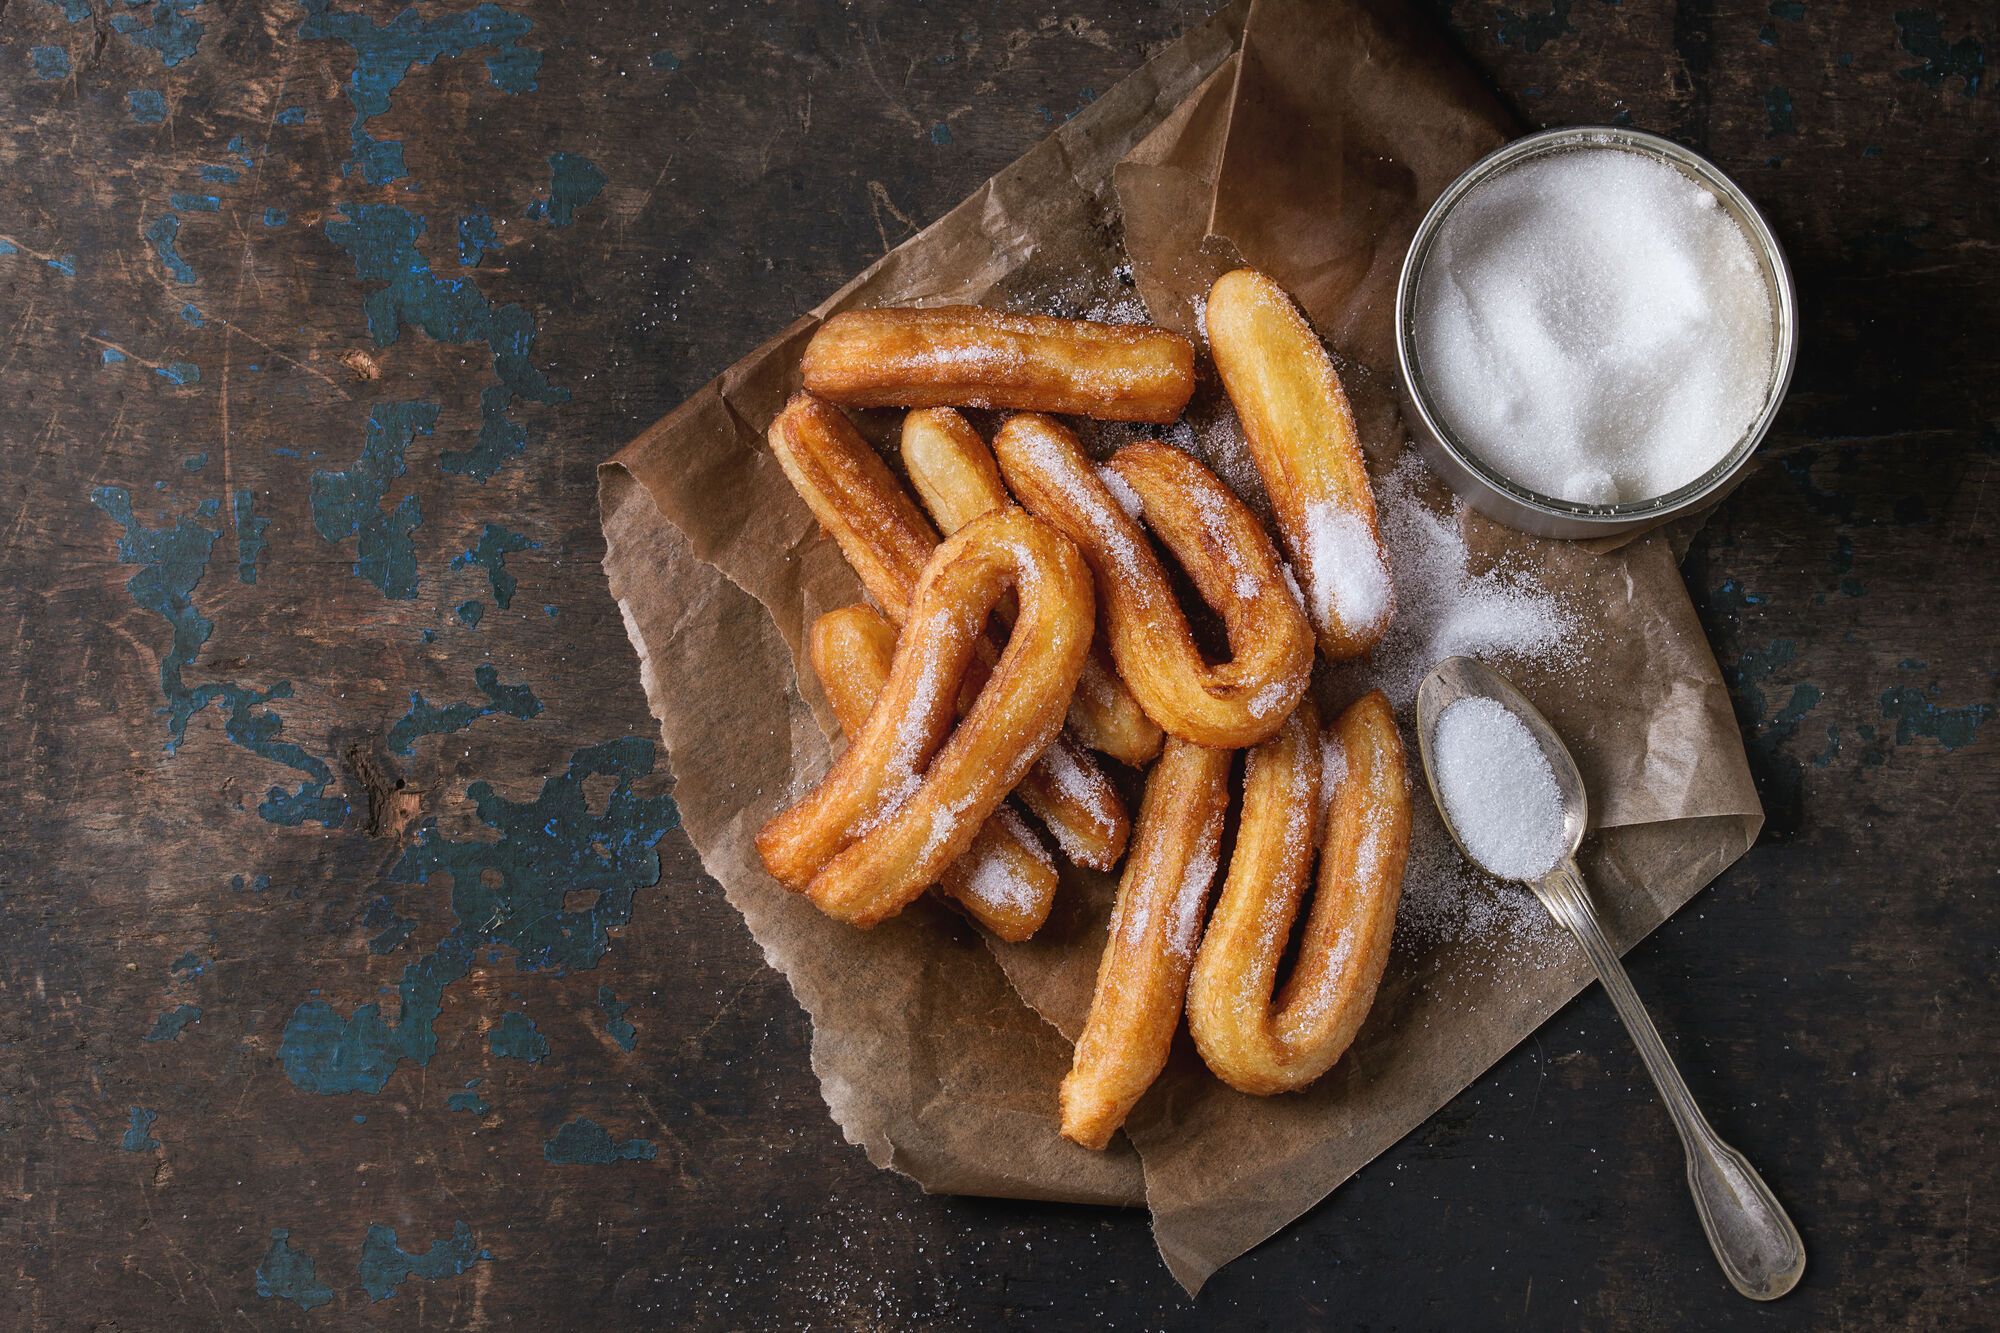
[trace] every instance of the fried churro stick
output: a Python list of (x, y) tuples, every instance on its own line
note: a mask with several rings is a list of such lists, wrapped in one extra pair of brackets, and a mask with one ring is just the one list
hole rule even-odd
[(1184, 409), (1193, 391), (1193, 347), (1183, 336), (1156, 327), (1061, 319), (965, 306), (847, 311), (826, 320), (807, 345), (801, 366), (807, 390), (849, 406), (972, 406), (1075, 414), (1109, 420), (1171, 423)]
[[(1022, 504), (1075, 541), (1096, 575), (1102, 617), (1120, 674), (1149, 716), (1173, 736), (1221, 749), (1257, 744), (1276, 732), (1306, 688), (1313, 656), (1311, 629), (1284, 579), (1277, 553), (1252, 512), (1200, 463), (1166, 445), (1149, 440), (1123, 448), (1100, 475), (1069, 430), (1049, 417), (1020, 413), (1004, 423), (994, 442), (1003, 475)], [(1134, 515), (1142, 514), (1225, 622), (1233, 659), (1215, 666), (1204, 661), (1161, 565)]]
[[(1029, 938), (1047, 918), (1058, 883), (1057, 869), (1037, 837), (1010, 807), (1002, 803), (986, 821), (967, 852), (943, 872), (938, 887), (999, 938), (1012, 942)], [(887, 687), (898, 633), (875, 608), (858, 604), (825, 613), (816, 620), (808, 637), (811, 661), (845, 735), (851, 740), (864, 730), (870, 712)]]
[(1091, 1008), (1060, 1091), (1061, 1134), (1087, 1148), (1102, 1149), (1164, 1066), (1178, 1022), (1202, 912), (1216, 870), (1227, 802), (1231, 754), (1170, 737), (1148, 779), (1133, 849), (1124, 870), (1099, 967)]
[[(840, 410), (808, 393), (798, 393), (773, 422), (768, 436), (772, 451), (821, 525), (831, 534), (877, 604), (899, 627), (907, 619), (910, 597), (937, 542), (936, 533), (886, 465)], [(1024, 780), (1018, 795), (1075, 863), (1105, 872), (1115, 867), (1129, 837), (1130, 817), (1115, 787), (1086, 753), (1067, 737), (1058, 737)], [(984, 643), (977, 659), (983, 666), (994, 655), (991, 643)]]
[[(962, 415), (950, 408), (918, 409), (905, 415), (901, 439), (902, 457), (912, 484), (932, 518), (947, 535), (981, 514), (1013, 503), (989, 447)], [(1134, 766), (1143, 765), (1159, 753), (1163, 732), (1144, 712), (1118, 676), (1101, 631), (1094, 641), (1068, 719), (1072, 733), (1085, 745)]]
[[(1227, 879), (1201, 944), (1188, 997), (1188, 1022), (1198, 1049), (1212, 1071), (1241, 1092), (1265, 1095), (1304, 1088), (1331, 1067), (1350, 1046), (1372, 1004), (1389, 952), (1408, 848), (1411, 811), (1404, 751), (1389, 702), (1376, 690), (1343, 712), (1322, 747), (1310, 701), (1303, 703), (1278, 736), (1251, 752), (1245, 779), (1242, 814)], [(1327, 804), (1316, 892), (1291, 976), (1274, 1002), (1275, 977), (1313, 864), (1310, 820), (1323, 782)]]
[[(865, 927), (898, 913), (969, 849), (980, 828), (1057, 734), (1088, 647), (1094, 610), (1088, 570), (1070, 542), (1022, 511), (1012, 508), (979, 519), (939, 546), (910, 600), (910, 619), (900, 634), (888, 684), (861, 731), (811, 794), (767, 823), (755, 840), (768, 870), (830, 915)], [(993, 606), (1012, 587), (1021, 606), (1014, 632), (964, 722), (952, 730), (956, 694)]]
[(1283, 289), (1259, 271), (1241, 269), (1222, 275), (1210, 291), (1206, 320), (1213, 358), (1242, 427), (1254, 462), (1268, 490), (1284, 542), (1298, 572), (1321, 650), (1332, 661), (1358, 656), (1378, 643), (1391, 618), (1393, 594), (1386, 554), (1380, 540), (1373, 497), (1350, 406), (1329, 355)]

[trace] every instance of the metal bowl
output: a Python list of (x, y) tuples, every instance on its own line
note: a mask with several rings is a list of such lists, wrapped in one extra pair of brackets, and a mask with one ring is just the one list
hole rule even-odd
[[(1421, 454), (1472, 507), (1503, 524), (1539, 535), (1564, 538), (1604, 537), (1651, 527), (1725, 489), (1767, 433), (1788, 388), (1797, 352), (1796, 292), (1784, 254), (1766, 221), (1741, 189), (1705, 158), (1666, 139), (1620, 127), (1573, 127), (1540, 132), (1507, 144), (1466, 169), (1435, 201), (1416, 229), (1402, 267), (1396, 294), (1397, 346), (1406, 419)], [(1763, 408), (1746, 432), (1713, 468), (1687, 485), (1655, 498), (1612, 504), (1587, 504), (1541, 495), (1502, 475), (1461, 442), (1431, 403), (1415, 347), (1414, 308), (1422, 272), (1444, 220), (1479, 184), (1532, 157), (1575, 151), (1617, 151), (1637, 153), (1667, 164), (1709, 191), (1740, 224), (1750, 240), (1767, 283), (1774, 320), (1773, 356)]]

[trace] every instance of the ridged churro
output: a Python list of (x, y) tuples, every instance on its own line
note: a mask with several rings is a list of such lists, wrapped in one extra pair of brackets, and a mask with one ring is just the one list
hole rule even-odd
[(1109, 420), (1171, 423), (1185, 408), (1194, 386), (1192, 345), (1180, 335), (1151, 326), (1096, 323), (957, 305), (848, 311), (825, 320), (804, 351), (802, 369), (807, 390), (846, 406), (981, 407), (1075, 414)]
[(1330, 356), (1283, 289), (1259, 271), (1241, 269), (1222, 275), (1213, 285), (1205, 313), (1212, 355), (1242, 428), (1253, 460), (1267, 488), (1285, 546), (1295, 565), (1322, 652), (1332, 661), (1353, 657), (1369, 650), (1384, 634), (1392, 614), (1393, 592), (1386, 554), (1379, 536), (1373, 496), (1351, 409)]
[[(873, 925), (901, 910), (969, 849), (977, 832), (1057, 734), (1089, 644), (1094, 600), (1087, 567), (1069, 541), (1018, 509), (985, 515), (939, 546), (917, 583), (886, 687), (862, 730), (810, 795), (766, 823), (755, 841), (772, 876), (805, 892), (824, 912), (857, 925)], [(1019, 601), (1019, 618), (1004, 650), (962, 723), (952, 729), (957, 692), (995, 602), (1011, 587)]]
[[(987, 819), (967, 852), (945, 870), (937, 886), (998, 938), (1012, 942), (1028, 938), (1045, 922), (1059, 881), (1055, 865), (1034, 832), (1004, 803)], [(861, 734), (890, 677), (898, 632), (876, 608), (858, 604), (825, 613), (816, 620), (808, 636), (811, 662), (845, 735), (851, 740)]]
[[(775, 455), (818, 521), (835, 539), (867, 591), (892, 622), (900, 626), (907, 619), (910, 597), (938, 540), (934, 529), (882, 460), (841, 411), (808, 393), (797, 393), (772, 424), (768, 438)], [(1018, 794), (1072, 860), (1093, 869), (1110, 871), (1123, 853), (1130, 829), (1129, 815), (1115, 787), (1087, 753), (1067, 738), (1058, 736), (1028, 774)], [(995, 654), (991, 642), (982, 642), (975, 655), (974, 677)]]
[[(914, 489), (939, 528), (948, 535), (981, 514), (1013, 503), (988, 445), (960, 413), (948, 408), (914, 410), (906, 415), (901, 434), (902, 458)], [(1119, 679), (1101, 632), (1094, 640), (1069, 715), (1070, 730), (1082, 744), (1137, 767), (1152, 759), (1160, 749), (1162, 733)]]
[[(1284, 574), (1278, 554), (1253, 513), (1201, 464), (1170, 446), (1149, 440), (1123, 448), (1104, 469), (1094, 469), (1072, 432), (1050, 417), (1022, 413), (1006, 420), (994, 442), (1003, 475), (1020, 502), (1075, 541), (1096, 575), (1101, 615), (1121, 676), (1149, 716), (1170, 734), (1205, 746), (1232, 748), (1257, 744), (1275, 733), (1307, 687), (1313, 654), (1312, 630)], [(1141, 513), (1224, 622), (1233, 659), (1211, 666), (1200, 653), (1161, 564), (1138, 523)]]
[[(1411, 806), (1404, 750), (1388, 698), (1375, 690), (1346, 709), (1322, 743), (1311, 702), (1304, 702), (1278, 735), (1251, 752), (1246, 770), (1242, 811), (1227, 877), (1201, 944), (1188, 994), (1187, 1015), (1196, 1046), (1213, 1073), (1241, 1091), (1263, 1095), (1304, 1088), (1331, 1067), (1350, 1046), (1372, 1004), (1389, 952), (1409, 843)], [(1317, 887), (1290, 977), (1273, 1001), (1277, 972), (1313, 865), (1312, 816), (1324, 804)]]
[(1087, 1148), (1102, 1149), (1164, 1066), (1179, 1019), (1205, 903), (1216, 871), (1226, 810), (1232, 754), (1170, 737), (1148, 780), (1132, 850), (1124, 870), (1099, 966), (1091, 1008), (1060, 1091), (1061, 1134)]

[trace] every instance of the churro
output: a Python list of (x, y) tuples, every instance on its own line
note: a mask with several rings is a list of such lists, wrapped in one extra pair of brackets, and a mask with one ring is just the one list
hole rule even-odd
[[(989, 447), (962, 415), (949, 408), (912, 410), (905, 418), (901, 435), (902, 458), (912, 484), (928, 513), (947, 535), (983, 513), (1012, 503)], [(1158, 754), (1163, 735), (1119, 678), (1101, 631), (1093, 641), (1069, 716), (1070, 731), (1085, 745), (1134, 766), (1142, 765)]]
[(1122, 877), (1100, 962), (1090, 1011), (1060, 1091), (1061, 1134), (1087, 1148), (1102, 1149), (1164, 1066), (1179, 1019), (1203, 909), (1216, 871), (1227, 804), (1231, 753), (1170, 737), (1148, 780), (1133, 848)]
[(807, 390), (848, 406), (969, 406), (1074, 414), (1109, 420), (1169, 423), (1180, 415), (1194, 386), (1192, 345), (1182, 336), (1156, 327), (1061, 319), (958, 305), (848, 311), (826, 320), (807, 345), (801, 366)]
[[(994, 442), (1003, 475), (1020, 502), (1075, 541), (1096, 575), (1100, 608), (1119, 673), (1148, 715), (1170, 734), (1201, 745), (1228, 749), (1256, 744), (1274, 734), (1306, 689), (1314, 651), (1311, 629), (1268, 536), (1250, 510), (1199, 462), (1166, 445), (1149, 440), (1123, 448), (1104, 469), (1095, 469), (1070, 430), (1047, 416), (1021, 413), (1006, 420)], [(1233, 658), (1213, 666), (1205, 660), (1139, 520), (1141, 514), (1186, 571), (1202, 598), (1221, 614)]]
[(1296, 568), (1322, 652), (1333, 661), (1357, 656), (1371, 648), (1387, 630), (1394, 598), (1387, 560), (1378, 531), (1374, 501), (1350, 406), (1330, 356), (1283, 289), (1259, 271), (1240, 269), (1221, 276), (1212, 287), (1205, 315), (1211, 352), (1271, 501), (1280, 532)]
[[(1019, 815), (1003, 802), (984, 823), (968, 851), (944, 871), (937, 886), (998, 938), (1012, 942), (1030, 937), (1047, 918), (1059, 880), (1056, 868), (1045, 848)], [(841, 727), (850, 741), (861, 733), (890, 676), (897, 634), (893, 625), (875, 608), (858, 604), (825, 613), (815, 621), (809, 636), (809, 657)]]
[[(969, 849), (980, 828), (1057, 734), (1088, 648), (1094, 600), (1087, 568), (1073, 546), (1052, 529), (1017, 509), (984, 515), (939, 546), (918, 580), (884, 691), (861, 731), (810, 795), (766, 823), (755, 841), (773, 877), (804, 892), (822, 911), (857, 925), (873, 925), (901, 910)], [(1003, 652), (963, 722), (953, 730), (956, 695), (995, 602), (1011, 587), (1019, 600), (1019, 617)]]
[[(834, 538), (871, 597), (895, 625), (905, 623), (912, 593), (937, 542), (936, 532), (883, 461), (840, 410), (808, 393), (797, 393), (773, 423), (768, 436), (773, 452), (816, 518)], [(1129, 836), (1130, 817), (1115, 787), (1087, 753), (1068, 738), (1059, 736), (1031, 769), (1017, 794), (1074, 862), (1106, 872), (1116, 866)], [(983, 640), (975, 654), (974, 680), (996, 651)]]
[[(1247, 762), (1240, 820), (1227, 877), (1201, 944), (1188, 994), (1187, 1015), (1197, 1048), (1212, 1071), (1240, 1091), (1263, 1095), (1304, 1088), (1331, 1067), (1350, 1046), (1372, 1004), (1389, 953), (1409, 841), (1411, 810), (1404, 750), (1387, 697), (1375, 690), (1346, 709), (1322, 742), (1310, 701), (1303, 703), (1276, 737), (1253, 750)], [(1317, 886), (1290, 977), (1273, 1001), (1277, 972), (1312, 869), (1312, 812), (1325, 805)]]

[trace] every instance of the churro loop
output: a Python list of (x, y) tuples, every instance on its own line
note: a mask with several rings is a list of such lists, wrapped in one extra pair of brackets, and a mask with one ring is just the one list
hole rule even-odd
[(1170, 737), (1148, 779), (1133, 848), (1123, 874), (1099, 966), (1091, 1008), (1060, 1091), (1061, 1134), (1087, 1148), (1102, 1149), (1164, 1066), (1179, 1019), (1203, 908), (1216, 871), (1226, 810), (1232, 754)]
[[(1350, 1046), (1371, 1006), (1389, 953), (1409, 841), (1411, 811), (1404, 748), (1387, 698), (1378, 690), (1357, 701), (1337, 719), (1322, 748), (1312, 705), (1304, 702), (1278, 735), (1250, 753), (1245, 779), (1242, 812), (1229, 871), (1196, 960), (1186, 1006), (1190, 1028), (1200, 1054), (1213, 1072), (1240, 1091), (1264, 1095), (1304, 1088), (1331, 1067)], [(1291, 976), (1273, 1002), (1276, 975), (1312, 866), (1311, 815), (1321, 794), (1327, 797), (1317, 888)]]
[(807, 390), (849, 406), (970, 406), (1076, 414), (1110, 420), (1170, 423), (1184, 410), (1194, 386), (1192, 345), (1182, 336), (1157, 327), (1070, 320), (959, 305), (847, 311), (827, 319), (808, 342), (801, 366)]
[(1393, 606), (1392, 584), (1378, 529), (1373, 496), (1349, 403), (1328, 353), (1282, 288), (1256, 270), (1240, 269), (1221, 276), (1211, 288), (1205, 319), (1213, 358), (1243, 429), (1251, 456), (1266, 486), (1285, 546), (1297, 570), (1322, 653), (1334, 661), (1369, 651), (1387, 629)]
[[(1075, 541), (1096, 575), (1100, 606), (1118, 671), (1147, 714), (1170, 734), (1212, 748), (1234, 748), (1257, 744), (1275, 733), (1307, 687), (1313, 654), (1312, 632), (1286, 580), (1276, 551), (1253, 513), (1199, 462), (1164, 444), (1150, 440), (1127, 446), (1099, 473), (1069, 430), (1045, 415), (1019, 414), (1005, 422), (994, 441), (1002, 473), (1022, 504)], [(1137, 520), (1141, 513), (1224, 622), (1233, 659), (1213, 666), (1203, 659), (1162, 567)]]
[[(937, 886), (998, 938), (1012, 942), (1030, 937), (1046, 919), (1059, 881), (1056, 868), (1043, 845), (1020, 817), (1004, 802), (983, 824), (968, 851), (944, 871)], [(851, 739), (861, 733), (890, 676), (897, 634), (893, 625), (875, 608), (858, 604), (825, 613), (815, 621), (808, 638), (811, 662), (845, 735)]]
[[(984, 515), (939, 546), (918, 582), (885, 689), (860, 732), (812, 793), (765, 824), (755, 840), (766, 866), (779, 881), (802, 890), (826, 913), (861, 926), (873, 925), (901, 910), (969, 849), (978, 831), (1058, 733), (1088, 646), (1094, 601), (1087, 568), (1069, 542), (1019, 509)], [(1011, 587), (1019, 599), (1019, 618), (1003, 652), (963, 722), (951, 730), (957, 692), (995, 602)]]
[[(933, 520), (948, 535), (981, 514), (1013, 503), (989, 447), (962, 415), (950, 408), (918, 409), (905, 415), (901, 436), (902, 459), (913, 486)], [(1159, 753), (1163, 734), (1120, 680), (1101, 632), (1093, 641), (1069, 716), (1070, 731), (1085, 745), (1136, 767), (1146, 763)]]
[[(907, 619), (911, 596), (938, 541), (935, 531), (884, 462), (839, 409), (806, 393), (797, 393), (771, 425), (768, 437), (775, 456), (818, 521), (834, 538), (870, 596), (898, 627)], [(1017, 794), (1076, 864), (1107, 871), (1117, 866), (1130, 833), (1129, 815), (1115, 787), (1092, 759), (1067, 737), (1058, 737), (1032, 768)], [(974, 677), (999, 654), (989, 641), (976, 650)]]

